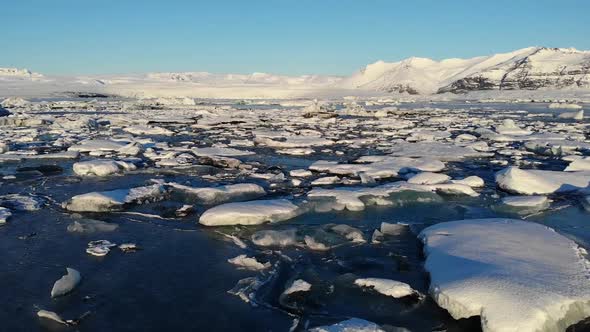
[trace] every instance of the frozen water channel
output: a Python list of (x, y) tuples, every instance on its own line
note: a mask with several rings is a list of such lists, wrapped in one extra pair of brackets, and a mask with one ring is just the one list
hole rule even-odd
[[(72, 100), (6, 102), (10, 116), (0, 118), (0, 297), (5, 301), (0, 310), (3, 331), (272, 331), (341, 330), (349, 324), (349, 330), (418, 331), (590, 331), (590, 267), (584, 249), (590, 249), (590, 121), (557, 116), (572, 110), (548, 107), (548, 103), (403, 103), (387, 100), (309, 102), (300, 100), (259, 102), (163, 100)], [(520, 309), (517, 319), (500, 311), (513, 306)], [(59, 279), (59, 295), (52, 296), (52, 289)]]

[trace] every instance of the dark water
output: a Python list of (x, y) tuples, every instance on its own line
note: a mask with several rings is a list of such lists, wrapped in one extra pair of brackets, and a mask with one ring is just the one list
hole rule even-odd
[[(414, 331), (479, 331), (479, 318), (456, 321), (430, 299), (395, 299), (350, 286), (355, 277), (381, 277), (405, 282), (426, 295), (430, 281), (423, 267), (422, 250), (415, 234), (429, 225), (451, 220), (491, 217), (523, 217), (515, 212), (498, 208), (502, 194), (493, 185), (493, 173), (501, 168), (476, 160), (462, 163), (449, 163), (446, 173), (453, 177), (477, 175), (485, 179), (487, 186), (478, 198), (443, 196), (431, 203), (419, 203), (401, 199), (397, 206), (371, 206), (361, 212), (308, 213), (280, 224), (245, 227), (206, 228), (197, 224), (198, 214), (206, 208), (198, 205), (196, 213), (183, 218), (162, 219), (126, 213), (89, 214), (85, 216), (120, 225), (115, 232), (84, 235), (67, 232), (66, 227), (78, 217), (61, 209), (60, 203), (77, 194), (145, 185), (153, 178), (195, 185), (212, 186), (198, 176), (200, 171), (175, 174), (163, 171), (135, 172), (122, 176), (99, 179), (74, 177), (70, 172), (72, 162), (62, 161), (42, 162), (58, 165), (64, 169), (63, 173), (31, 178), (25, 175), (0, 184), (0, 195), (17, 193), (47, 198), (47, 204), (39, 211), (15, 212), (8, 224), (0, 228), (0, 296), (3, 304), (0, 308), (0, 331), (289, 331), (296, 317), (300, 321), (295, 330), (300, 331), (309, 326), (329, 324), (352, 317), (359, 317), (379, 324), (404, 327)], [(361, 229), (367, 239), (382, 222), (402, 222), (410, 225), (407, 231), (380, 244), (343, 245), (327, 252), (313, 252), (299, 248), (286, 248), (280, 252), (256, 249), (254, 245), (243, 251), (217, 232), (236, 235), (246, 240), (257, 230), (297, 228), (301, 234), (312, 234), (327, 224), (347, 224)], [(575, 196), (554, 197), (553, 208), (541, 214), (526, 216), (528, 220), (552, 227), (590, 249), (590, 227), (588, 212), (584, 211)], [(256, 293), (254, 306), (227, 292), (241, 279), (260, 275), (254, 272), (237, 269), (226, 261), (244, 252), (272, 263), (276, 272)], [(266, 165), (278, 165), (284, 170), (307, 167), (315, 159), (326, 159), (330, 156), (288, 157), (272, 154), (263, 149), (254, 149), (258, 155), (240, 158), (245, 161), (256, 161)], [(132, 254), (114, 250), (105, 257), (92, 257), (85, 252), (88, 241), (106, 239), (114, 243), (135, 242), (143, 249)], [(73, 293), (56, 299), (50, 299), (51, 286), (65, 273), (65, 267), (73, 267), (82, 273), (83, 281)], [(128, 210), (167, 217), (188, 201), (183, 197), (171, 197), (165, 201), (147, 204)], [(304, 279), (314, 285), (310, 295), (287, 304), (278, 297), (293, 279)], [(40, 309), (55, 311), (65, 318), (75, 318), (89, 312), (77, 326), (69, 327), (37, 319), (36, 312)], [(24, 165), (0, 164), (0, 172), (9, 173), (22, 166), (37, 166), (40, 162), (30, 162)], [(282, 197), (293, 198), (290, 191), (267, 187), (271, 193), (267, 198)], [(563, 163), (557, 160), (541, 159), (545, 169), (562, 169)], [(590, 331), (583, 322), (571, 331)], [(187, 137), (175, 137), (172, 142), (180, 142)]]

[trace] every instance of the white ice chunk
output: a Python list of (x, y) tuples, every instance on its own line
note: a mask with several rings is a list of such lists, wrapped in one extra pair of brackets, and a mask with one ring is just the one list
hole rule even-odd
[(36, 313), (39, 318), (43, 318), (51, 320), (61, 324), (68, 325), (70, 324), (62, 318), (56, 313), (51, 311), (44, 310), (40, 310)]
[(12, 216), (12, 214), (10, 210), (6, 208), (2, 207), (0, 207), (0, 225), (6, 223), (7, 219)]
[(477, 176), (470, 176), (463, 179), (461, 179), (451, 180), (451, 183), (454, 183), (466, 185), (473, 188), (480, 188), (485, 186), (485, 183), (483, 179)]
[(98, 192), (93, 192), (74, 196), (68, 201), (63, 203), (62, 206), (69, 211), (82, 212), (106, 212), (120, 209), (126, 204), (141, 204), (147, 201), (156, 201), (162, 199), (167, 190), (163, 186), (158, 184), (150, 186), (139, 187), (128, 189), (119, 189), (110, 191)]
[(227, 260), (228, 262), (236, 266), (246, 269), (255, 271), (262, 270), (266, 269), (270, 267), (270, 262), (265, 263), (261, 263), (253, 257), (249, 257), (243, 254)]
[(199, 203), (210, 205), (211, 204), (218, 204), (232, 201), (258, 198), (267, 194), (265, 191), (260, 185), (249, 183), (242, 183), (230, 185), (226, 185), (217, 187), (191, 187), (175, 183), (165, 183), (175, 189), (183, 192), (195, 197)]
[(258, 200), (246, 202), (228, 203), (214, 207), (204, 212), (199, 219), (199, 223), (206, 226), (241, 225), (255, 225), (270, 222), (277, 222), (287, 220), (299, 215), (301, 211), (298, 206), (285, 199), (278, 199), (274, 200)]
[(70, 292), (78, 285), (81, 280), (81, 275), (77, 270), (67, 267), (67, 274), (63, 276), (55, 282), (53, 287), (51, 291), (51, 296), (52, 298), (61, 296), (66, 294)]
[(546, 206), (551, 201), (545, 196), (510, 196), (502, 198), (502, 201), (504, 204), (515, 207), (539, 207)]
[(445, 183), (452, 179), (448, 175), (429, 172), (421, 172), (411, 177), (406, 181), (409, 183), (414, 184), (429, 185)]
[(380, 293), (384, 295), (396, 298), (399, 298), (408, 296), (418, 294), (411, 286), (405, 283), (393, 280), (380, 278), (361, 278), (355, 280), (354, 283), (360, 287), (364, 287), (371, 288)]
[(584, 116), (584, 110), (580, 110), (576, 112), (565, 112), (558, 115), (557, 117), (561, 119), (568, 119), (579, 120), (583, 120)]
[(523, 170), (516, 167), (509, 167), (496, 173), (496, 182), (499, 187), (507, 191), (519, 194), (530, 195), (539, 195), (550, 194), (556, 192), (562, 192), (573, 191), (585, 188), (590, 185), (590, 171), (571, 172), (567, 172), (540, 170)]
[(73, 164), (73, 169), (75, 174), (83, 176), (95, 175), (96, 176), (106, 176), (123, 172), (123, 170), (136, 169), (135, 165), (121, 161), (107, 160), (93, 160), (89, 161), (78, 162)]
[(282, 247), (289, 246), (297, 244), (297, 233), (295, 229), (288, 229), (279, 231), (275, 230), (262, 230), (254, 233), (251, 238), (252, 242), (256, 245), (265, 247), (270, 246), (277, 246)]
[(159, 135), (170, 136), (174, 134), (174, 132), (165, 128), (155, 126), (139, 125), (133, 125), (135, 126), (131, 126), (123, 128), (123, 130), (134, 135)]
[(306, 292), (310, 290), (312, 285), (309, 283), (301, 279), (296, 279), (298, 280), (294, 280), (290, 286), (286, 288), (282, 295), (283, 296), (298, 292)]
[(423, 241), (426, 258), (425, 268), (429, 271), (431, 280), (430, 293), (438, 304), (445, 309), (456, 319), (481, 316), (482, 331), (515, 331), (564, 331), (570, 325), (590, 316), (590, 263), (583, 256), (585, 251), (572, 241), (547, 227), (536, 223), (509, 219), (476, 219), (441, 223), (427, 228), (420, 233), (419, 238)]
[(308, 169), (321, 172), (326, 172), (337, 175), (347, 175), (358, 176), (361, 172), (375, 179), (395, 177), (399, 172), (412, 170), (417, 171), (426, 171), (437, 172), (445, 169), (445, 164), (438, 160), (430, 158), (411, 158), (384, 156), (365, 156), (356, 160), (357, 163), (351, 164), (342, 164), (332, 161), (319, 160), (313, 163)]

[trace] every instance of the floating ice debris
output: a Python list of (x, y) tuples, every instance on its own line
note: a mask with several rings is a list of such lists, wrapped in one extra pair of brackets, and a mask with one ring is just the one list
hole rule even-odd
[(496, 173), (496, 182), (499, 187), (509, 192), (527, 195), (540, 195), (563, 192), (574, 191), (588, 187), (590, 184), (590, 171), (571, 172), (567, 172), (540, 170), (523, 170), (516, 167), (509, 167)]
[(260, 263), (256, 258), (250, 257), (244, 254), (228, 259), (228, 262), (239, 267), (246, 269), (255, 271), (267, 269), (271, 266), (269, 262), (264, 263)]
[(83, 218), (76, 220), (66, 227), (68, 232), (89, 234), (97, 232), (110, 232), (116, 230), (119, 226), (116, 224), (110, 223), (99, 220)]
[(87, 253), (94, 256), (105, 256), (110, 252), (110, 248), (114, 247), (117, 245), (107, 240), (95, 240), (97, 241), (92, 241), (88, 243), (88, 247), (86, 250)]
[(466, 185), (473, 188), (480, 188), (485, 186), (485, 183), (483, 179), (477, 176), (469, 176), (463, 179), (457, 179), (451, 180), (451, 183), (461, 184)]
[(336, 162), (320, 160), (313, 163), (308, 169), (338, 175), (345, 175), (358, 176), (361, 172), (376, 179), (385, 178), (396, 177), (400, 171), (428, 171), (437, 172), (445, 169), (445, 164), (438, 160), (430, 158), (409, 158), (385, 156), (367, 156), (357, 159), (355, 164), (340, 164)]
[(580, 110), (576, 112), (565, 112), (558, 115), (557, 117), (561, 119), (570, 119), (577, 120), (579, 121), (584, 119), (584, 110)]
[(295, 177), (309, 177), (313, 175), (313, 174), (311, 171), (303, 169), (298, 169), (294, 170), (291, 170), (289, 173), (290, 176)]
[(83, 176), (88, 176), (92, 175), (97, 176), (106, 176), (121, 173), (125, 170), (135, 170), (137, 167), (133, 164), (122, 161), (104, 160), (94, 160), (90, 161), (78, 162), (73, 165), (73, 169), (75, 174)]
[(185, 217), (194, 212), (194, 206), (192, 205), (183, 205), (183, 206), (175, 211), (175, 215), (178, 217)]
[(259, 185), (250, 183), (243, 183), (213, 187), (205, 187), (199, 188), (186, 186), (175, 183), (165, 183), (169, 186), (176, 190), (187, 194), (195, 198), (198, 203), (209, 205), (241, 200), (249, 200), (259, 198), (266, 195), (266, 191)]
[(199, 219), (199, 223), (206, 226), (241, 225), (255, 225), (270, 222), (277, 222), (287, 220), (295, 217), (302, 212), (298, 206), (285, 199), (278, 199), (274, 200), (261, 200), (233, 203), (228, 203), (214, 207), (204, 212)]
[(307, 292), (311, 290), (312, 285), (304, 280), (301, 279), (297, 279), (292, 282), (290, 286), (285, 289), (281, 296), (285, 296), (291, 294), (301, 292)]
[(53, 298), (57, 297), (62, 296), (70, 292), (78, 285), (81, 280), (81, 275), (77, 270), (67, 267), (67, 274), (63, 276), (55, 282), (53, 287), (51, 291), (51, 297)]
[(380, 232), (384, 235), (394, 236), (398, 236), (408, 231), (409, 226), (407, 224), (399, 223), (390, 223), (382, 222), (380, 226)]
[[(376, 324), (362, 319), (356, 318), (352, 318), (347, 320), (327, 326), (321, 326), (309, 329), (309, 332), (387, 332), (382, 329)], [(405, 329), (401, 328), (396, 328), (395, 332), (402, 332), (409, 331)]]
[(441, 174), (429, 172), (421, 172), (411, 177), (406, 181), (411, 184), (429, 185), (440, 184), (448, 182), (451, 178), (445, 174)]
[(33, 211), (38, 210), (45, 204), (45, 200), (39, 197), (30, 196), (18, 194), (9, 194), (0, 196), (0, 206), (8, 208), (12, 210), (21, 211)]
[(134, 243), (123, 243), (118, 246), (118, 248), (122, 251), (126, 253), (138, 251), (140, 248)]
[(36, 315), (40, 318), (48, 319), (64, 325), (69, 325), (69, 323), (62, 318), (56, 313), (51, 311), (43, 310), (39, 310)]
[(285, 149), (286, 148), (303, 148), (334, 145), (334, 141), (324, 138), (317, 136), (289, 136), (283, 137), (283, 140), (274, 140), (270, 138), (257, 136), (254, 140), (256, 144), (269, 147)]
[(207, 156), (226, 157), (245, 156), (254, 154), (254, 152), (246, 150), (241, 150), (232, 148), (222, 147), (207, 147), (203, 148), (192, 148), (191, 150), (195, 155), (200, 156)]
[(380, 278), (359, 278), (354, 281), (355, 284), (361, 287), (372, 288), (377, 292), (387, 296), (398, 298), (415, 295), (419, 295), (420, 294), (416, 291), (409, 285), (405, 283), (393, 280)]
[[(492, 157), (494, 153), (481, 152), (467, 146), (462, 146), (438, 142), (401, 143), (401, 141), (392, 148), (391, 156), (408, 157), (416, 158), (419, 157), (424, 157), (431, 158), (445, 162), (448, 161), (461, 161), (470, 158), (475, 158)], [(424, 170), (428, 172), (432, 170)]]
[(73, 197), (61, 205), (67, 210), (77, 212), (105, 212), (119, 210), (123, 208), (127, 204), (140, 204), (151, 201), (156, 201), (162, 199), (166, 192), (165, 186), (156, 184), (149, 186), (132, 188), (130, 189), (120, 189), (111, 191), (99, 192), (94, 192), (78, 195)]
[(314, 237), (307, 235), (304, 237), (304, 241), (307, 247), (312, 250), (319, 251), (326, 251), (330, 249), (331, 249), (331, 245), (323, 243)]
[[(361, 211), (365, 209), (366, 204), (363, 200), (368, 200), (372, 197), (372, 203), (379, 203), (378, 199), (386, 199), (391, 195), (395, 193), (407, 192), (426, 193), (430, 193), (434, 192), (455, 195), (466, 195), (474, 197), (480, 195), (467, 185), (452, 183), (429, 185), (423, 185), (411, 184), (404, 181), (398, 181), (371, 188), (363, 187), (351, 187), (327, 189), (319, 188), (315, 188), (308, 193), (307, 197), (312, 200), (327, 199), (334, 199), (335, 203), (331, 205), (331, 210), (341, 210), (346, 209), (350, 211)], [(391, 204), (388, 200), (381, 202)], [(416, 198), (417, 202), (421, 201), (420, 198)]]
[(74, 145), (68, 148), (68, 151), (85, 152), (93, 152), (97, 151), (108, 152), (116, 152), (126, 147), (130, 143), (125, 141), (104, 140), (98, 139), (92, 140), (86, 140), (81, 142), (77, 145)]
[(344, 224), (339, 224), (341, 225), (336, 225), (331, 227), (330, 229), (341, 236), (342, 236), (349, 240), (353, 242), (366, 242), (364, 235), (360, 230), (351, 226)]
[(131, 126), (123, 128), (123, 130), (134, 135), (159, 135), (170, 136), (174, 134), (174, 132), (165, 128), (155, 126), (139, 125), (133, 125), (135, 126)]
[[(269, 279), (263, 280), (258, 277), (249, 277), (239, 280), (238, 282), (228, 293), (235, 295), (239, 297), (246, 303), (250, 303), (255, 306), (257, 305), (255, 299), (256, 291), (268, 281)], [(271, 278), (272, 275), (267, 278)]]
[(543, 207), (548, 205), (551, 201), (545, 196), (507, 196), (502, 199), (502, 202), (507, 205), (514, 207)]
[(475, 219), (441, 223), (427, 228), (420, 233), (419, 238), (423, 241), (426, 258), (425, 269), (430, 272), (431, 281), (430, 292), (435, 301), (456, 319), (481, 316), (482, 331), (563, 331), (569, 326), (587, 317), (590, 313), (590, 263), (584, 257), (585, 251), (572, 241), (549, 228), (535, 223), (509, 219)]
[(583, 107), (582, 106), (577, 104), (571, 103), (560, 102), (556, 102), (554, 103), (550, 103), (548, 106), (548, 108), (553, 109), (580, 109)]
[(10, 210), (6, 208), (2, 207), (0, 207), (0, 225), (6, 223), (7, 219), (12, 216), (12, 214)]
[(258, 231), (253, 234), (251, 238), (252, 242), (256, 245), (265, 247), (274, 246), (282, 247), (296, 245), (297, 243), (297, 233), (296, 229), (289, 229), (285, 230), (264, 230)]
[(311, 182), (311, 186), (331, 185), (335, 184), (340, 183), (341, 179), (339, 177), (335, 176), (332, 176), (328, 177), (322, 177), (315, 180)]
[(513, 119), (505, 119), (502, 124), (496, 127), (496, 132), (500, 134), (507, 135), (521, 136), (522, 135), (528, 135), (532, 134), (532, 132), (528, 130), (520, 128), (515, 122)]

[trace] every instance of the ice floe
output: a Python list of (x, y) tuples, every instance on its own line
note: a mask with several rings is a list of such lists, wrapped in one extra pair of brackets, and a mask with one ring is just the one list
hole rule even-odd
[(590, 316), (590, 264), (584, 256), (585, 252), (572, 241), (545, 226), (530, 222), (508, 219), (475, 219), (441, 223), (427, 228), (420, 233), (419, 237), (423, 241), (426, 258), (425, 268), (429, 271), (431, 279), (430, 292), (435, 301), (456, 319), (481, 316), (482, 331), (563, 331), (570, 325)]
[(586, 188), (590, 185), (590, 171), (570, 172), (539, 170), (524, 170), (517, 167), (510, 167), (498, 172), (495, 177), (497, 185), (504, 190), (514, 193), (528, 195), (541, 195), (564, 192), (573, 191)]
[(359, 278), (354, 281), (354, 284), (361, 287), (370, 288), (377, 292), (390, 297), (398, 298), (415, 295), (418, 295), (418, 292), (414, 290), (411, 286), (407, 284), (402, 282), (389, 279), (379, 278)]
[(165, 187), (161, 185), (156, 184), (149, 186), (139, 187), (128, 189), (119, 189), (110, 191), (98, 192), (92, 192), (75, 196), (61, 205), (67, 210), (75, 212), (105, 212), (123, 209), (126, 204), (141, 204), (145, 202), (161, 200), (166, 193)]
[(206, 226), (243, 225), (255, 225), (270, 222), (277, 222), (287, 220), (295, 217), (302, 212), (300, 208), (288, 200), (284, 199), (277, 199), (275, 200), (259, 200), (253, 201), (223, 204), (212, 208), (204, 212), (199, 219), (199, 223)]
[(51, 297), (57, 297), (62, 296), (70, 292), (80, 283), (81, 279), (81, 274), (77, 270), (67, 267), (67, 274), (63, 276), (55, 282), (53, 287), (51, 291)]

